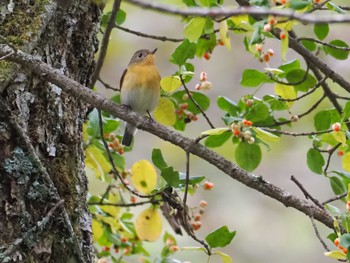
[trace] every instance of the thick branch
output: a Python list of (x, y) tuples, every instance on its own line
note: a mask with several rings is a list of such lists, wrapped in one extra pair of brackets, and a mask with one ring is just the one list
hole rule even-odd
[[(138, 128), (146, 131), (183, 149), (188, 152), (197, 156), (210, 163), (234, 179), (280, 202), (286, 206), (294, 208), (309, 216), (313, 216), (317, 220), (329, 227), (333, 229), (333, 219), (328, 213), (316, 206), (296, 197), (280, 188), (264, 180), (262, 177), (256, 176), (243, 170), (233, 163), (227, 160), (218, 154), (195, 142), (195, 140), (184, 137), (180, 133), (170, 130), (163, 126), (155, 122), (141, 116), (136, 113), (129, 110), (106, 99), (100, 95), (85, 87), (71, 79), (63, 75), (57, 70), (27, 54), (19, 50), (5, 59), (19, 64), (50, 82), (62, 88), (63, 91), (113, 115), (130, 123), (138, 126)], [(13, 51), (8, 45), (0, 45), (0, 57), (8, 54)]]
[(217, 18), (245, 15), (260, 16), (275, 16), (287, 18), (291, 20), (297, 20), (304, 23), (343, 23), (350, 22), (350, 15), (344, 14), (337, 14), (325, 15), (305, 13), (296, 13), (295, 10), (289, 9), (269, 9), (252, 7), (236, 8), (227, 7), (221, 8), (204, 8), (200, 7), (182, 8), (177, 7), (173, 5), (168, 5), (160, 4), (156, 2), (149, 2), (137, 0), (128, 0), (126, 1), (133, 4), (143, 8), (150, 9), (158, 11), (165, 13), (176, 15), (186, 16), (197, 16)]

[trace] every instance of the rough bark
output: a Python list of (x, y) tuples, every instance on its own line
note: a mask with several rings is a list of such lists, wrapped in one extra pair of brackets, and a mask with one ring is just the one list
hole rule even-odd
[[(84, 161), (81, 132), (86, 113), (86, 105), (76, 98), (61, 92), (60, 88), (46, 81), (44, 75), (38, 76), (14, 64), (0, 60), (0, 103), (3, 107), (0, 111), (0, 262), (93, 262), (93, 246), (91, 236), (91, 220), (86, 202), (87, 180), (84, 171)], [(8, 43), (34, 55), (66, 75), (87, 87), (94, 66), (93, 57), (97, 47), (96, 35), (98, 31), (99, 19), (101, 12), (98, 6), (87, 0), (62, 1), (38, 0), (8, 0), (0, 2), (0, 43)], [(28, 142), (34, 147), (29, 147)]]

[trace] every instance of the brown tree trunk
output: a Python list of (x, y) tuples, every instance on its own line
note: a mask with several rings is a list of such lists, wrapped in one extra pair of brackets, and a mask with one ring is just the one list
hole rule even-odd
[[(82, 129), (87, 107), (80, 101), (62, 92), (60, 88), (45, 81), (45, 76), (34, 75), (14, 64), (0, 60), (0, 262), (93, 262), (93, 249), (91, 227), (91, 219), (86, 202), (87, 180), (84, 171), (84, 159), (82, 143)], [(43, 61), (60, 70), (64, 74), (87, 86), (94, 67), (93, 57), (98, 45), (96, 37), (101, 11), (99, 7), (87, 0), (54, 1), (48, 0), (0, 0), (0, 43), (6, 43), (37, 56)]]

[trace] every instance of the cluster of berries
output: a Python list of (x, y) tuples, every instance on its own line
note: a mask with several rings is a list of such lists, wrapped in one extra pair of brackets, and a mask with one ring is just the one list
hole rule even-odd
[(201, 72), (200, 75), (199, 80), (200, 82), (196, 84), (195, 89), (198, 90), (202, 90), (206, 91), (211, 89), (213, 85), (212, 84), (211, 82), (207, 80), (207, 73), (205, 72)]
[(122, 144), (121, 144), (119, 140), (114, 133), (110, 133), (105, 136), (110, 142), (109, 141), (108, 145), (110, 149), (111, 150), (117, 152), (121, 155), (124, 153), (124, 148)]
[(241, 138), (241, 139), (246, 141), (250, 144), (254, 144), (255, 140), (255, 139), (252, 135), (251, 130), (250, 132), (249, 126), (250, 128), (253, 124), (251, 121), (243, 119), (241, 122), (233, 122), (231, 125), (231, 130), (234, 135), (235, 136)]
[[(179, 109), (176, 110), (176, 113), (179, 119), (180, 119), (184, 118), (186, 123), (188, 123), (192, 121), (197, 121), (199, 117), (191, 112), (187, 111), (188, 107), (189, 107), (188, 103), (181, 103), (183, 104), (179, 104)], [(188, 96), (189, 95), (185, 94), (187, 97), (188, 99)]]
[(274, 54), (274, 53), (273, 49), (267, 49), (267, 51), (263, 51), (263, 45), (261, 44), (257, 44), (255, 45), (256, 49), (256, 50), (259, 54), (259, 61), (262, 62), (266, 62), (266, 63), (270, 61), (270, 59)]
[(191, 225), (193, 230), (195, 231), (199, 229), (202, 226), (201, 217), (204, 214), (205, 208), (208, 204), (206, 201), (202, 200), (199, 204), (199, 212), (192, 216), (193, 223), (192, 221)]
[[(263, 30), (266, 32), (271, 32), (272, 29), (278, 22), (277, 18), (274, 16), (270, 16), (268, 19), (267, 24), (265, 24)], [(282, 30), (281, 30), (279, 34), (279, 38), (282, 40), (286, 39), (287, 35), (286, 31)]]

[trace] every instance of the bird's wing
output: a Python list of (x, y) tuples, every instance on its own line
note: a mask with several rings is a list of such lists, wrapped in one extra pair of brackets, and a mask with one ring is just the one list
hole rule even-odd
[(126, 68), (123, 72), (122, 76), (120, 80), (120, 91), (122, 89), (122, 85), (123, 85), (124, 78), (127, 72), (127, 70)]

